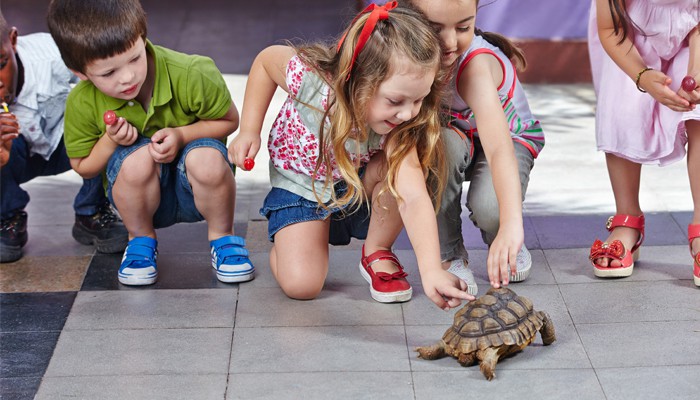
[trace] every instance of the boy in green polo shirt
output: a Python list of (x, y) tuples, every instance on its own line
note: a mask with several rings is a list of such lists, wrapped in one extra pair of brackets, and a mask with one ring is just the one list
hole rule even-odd
[[(105, 172), (108, 197), (120, 213), (130, 237), (117, 277), (124, 285), (146, 285), (154, 283), (157, 277), (157, 245), (155, 229), (181, 222), (207, 221), (213, 266), (221, 282), (240, 282), (252, 279), (254, 272), (243, 238), (233, 235), (235, 183), (232, 165), (228, 162), (225, 140), (238, 126), (238, 113), (221, 74), (210, 58), (183, 54), (154, 45), (146, 39), (146, 17), (139, 0), (92, 0), (87, 8), (85, 0), (53, 0), (49, 5), (48, 26), (65, 63), (82, 81), (71, 92), (66, 103), (65, 124), (65, 145), (73, 169), (86, 179)], [(113, 110), (117, 119), (110, 119), (104, 113)]]

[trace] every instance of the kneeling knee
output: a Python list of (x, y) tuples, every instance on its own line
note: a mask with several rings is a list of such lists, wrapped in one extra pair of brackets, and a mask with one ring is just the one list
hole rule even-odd
[(311, 300), (317, 298), (323, 287), (323, 282), (318, 283), (314, 282), (305, 281), (303, 282), (279, 282), (282, 289), (286, 296), (292, 299), (299, 300)]

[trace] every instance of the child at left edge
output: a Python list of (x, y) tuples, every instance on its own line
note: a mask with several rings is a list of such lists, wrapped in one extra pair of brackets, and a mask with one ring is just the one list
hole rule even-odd
[[(118, 210), (129, 233), (129, 241), (118, 272), (119, 282), (126, 285), (152, 285), (157, 279), (157, 243), (155, 229), (181, 222), (207, 221), (213, 268), (221, 282), (241, 282), (253, 279), (254, 270), (243, 238), (233, 235), (235, 182), (232, 165), (228, 162), (225, 140), (238, 126), (238, 113), (221, 74), (210, 58), (179, 53), (153, 44), (146, 38), (147, 28), (145, 12), (138, 0), (94, 0), (87, 10), (83, 0), (54, 0), (49, 4), (48, 25), (65, 63), (82, 81), (72, 90), (67, 100), (65, 118), (65, 144), (73, 169), (85, 178), (106, 173), (108, 197)], [(119, 119), (109, 126), (102, 119), (106, 110), (114, 110)]]

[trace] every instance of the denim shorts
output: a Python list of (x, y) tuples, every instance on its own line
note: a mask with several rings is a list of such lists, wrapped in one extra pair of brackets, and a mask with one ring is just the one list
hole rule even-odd
[[(366, 240), (370, 217), (369, 211), (365, 203), (352, 212), (346, 209), (334, 208), (328, 210), (323, 208), (315, 201), (310, 201), (298, 195), (284, 189), (273, 187), (264, 200), (260, 213), (268, 219), (268, 236), (270, 241), (274, 242), (274, 235), (281, 229), (289, 225), (302, 222), (331, 219), (329, 237), (329, 244), (336, 245), (348, 245), (352, 238)], [(336, 185), (336, 194), (340, 197), (344, 192), (344, 184)]]
[[(160, 164), (160, 203), (153, 218), (154, 228), (164, 228), (180, 222), (197, 222), (205, 219), (196, 208), (192, 188), (187, 178), (185, 163), (186, 156), (191, 150), (202, 147), (210, 147), (219, 150), (229, 166), (233, 169), (233, 165), (228, 162), (226, 146), (220, 141), (212, 138), (200, 138), (189, 143), (183, 148), (172, 162), (165, 164)], [(112, 155), (109, 160), (106, 171), (108, 184), (107, 193), (110, 203), (114, 205), (112, 189), (124, 160), (136, 150), (150, 143), (150, 139), (140, 135), (136, 142), (129, 146), (119, 146)]]

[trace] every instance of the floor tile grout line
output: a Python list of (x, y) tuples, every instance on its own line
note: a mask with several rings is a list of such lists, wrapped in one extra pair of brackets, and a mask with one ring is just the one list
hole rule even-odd
[(235, 331), (237, 319), (237, 313), (238, 307), (240, 300), (240, 285), (236, 291), (236, 300), (233, 312), (233, 326), (231, 329), (231, 342), (226, 373), (226, 380), (223, 398), (226, 400), (229, 389), (231, 381), (231, 373), (230, 373), (233, 362), (233, 351), (235, 335)]

